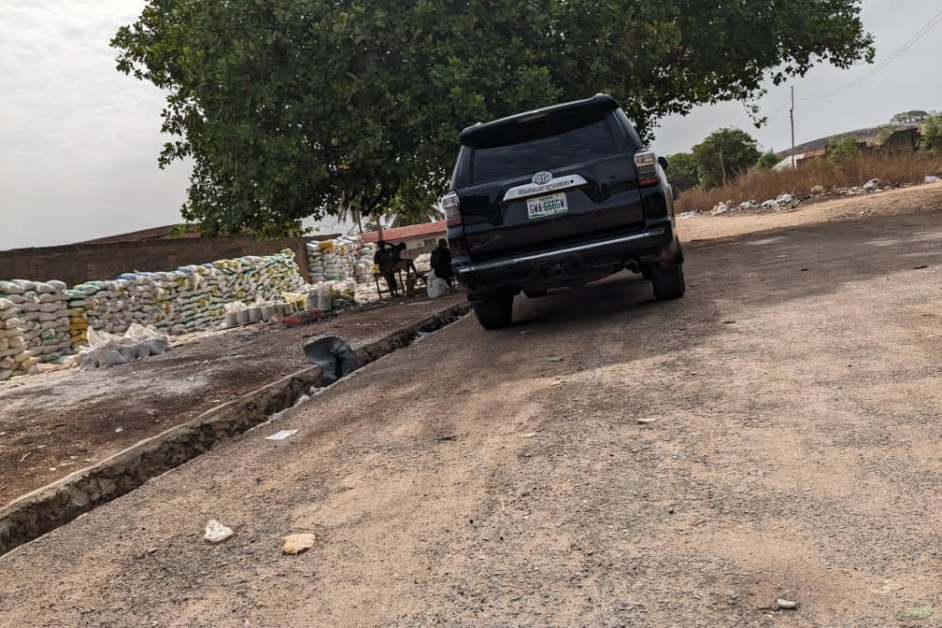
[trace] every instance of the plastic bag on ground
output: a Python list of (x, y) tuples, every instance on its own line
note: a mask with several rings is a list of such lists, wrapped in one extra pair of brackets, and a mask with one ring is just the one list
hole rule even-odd
[(448, 292), (448, 284), (442, 279), (437, 277), (433, 269), (427, 276), (427, 294), (429, 298), (433, 299), (441, 297)]
[(322, 374), (322, 385), (327, 386), (357, 369), (359, 365), (359, 360), (350, 346), (342, 339), (338, 337), (325, 337), (311, 342), (304, 346), (304, 352), (309, 362), (320, 367)]

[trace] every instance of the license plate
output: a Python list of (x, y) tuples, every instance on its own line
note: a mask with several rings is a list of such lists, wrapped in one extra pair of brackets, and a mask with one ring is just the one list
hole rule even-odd
[(556, 194), (528, 199), (527, 200), (528, 215), (529, 219), (537, 219), (568, 212), (567, 197), (565, 193), (558, 193)]

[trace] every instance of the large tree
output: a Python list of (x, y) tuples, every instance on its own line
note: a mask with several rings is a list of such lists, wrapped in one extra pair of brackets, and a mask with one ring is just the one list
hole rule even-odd
[(119, 51), (117, 68), (168, 91), (163, 130), (174, 137), (161, 154), (160, 164), (191, 157), (194, 167), (184, 217), (198, 221), (210, 232), (251, 228), (264, 235), (280, 233), (306, 216), (337, 212), (347, 202), (370, 211), (385, 210), (392, 203), (423, 206), (443, 191), (457, 150), (457, 136), (462, 126), (527, 109), (605, 91), (618, 98), (646, 136), (663, 115), (688, 112), (694, 105), (731, 100), (749, 101), (760, 93), (761, 82), (770, 76), (776, 85), (824, 61), (839, 67), (873, 59), (872, 37), (861, 28), (859, 0), (515, 0), (150, 0), (135, 24), (120, 29), (111, 44)]
[(697, 166), (700, 185), (707, 188), (726, 184), (730, 180), (744, 173), (756, 164), (761, 154), (757, 147), (757, 141), (742, 129), (730, 127), (717, 130), (709, 135), (699, 144), (693, 147), (692, 154)]

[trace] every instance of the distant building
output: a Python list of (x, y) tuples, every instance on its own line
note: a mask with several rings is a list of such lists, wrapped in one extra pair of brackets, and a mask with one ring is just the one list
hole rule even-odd
[[(419, 254), (430, 252), (435, 248), (438, 240), (446, 236), (447, 227), (444, 221), (433, 222), (388, 229), (383, 230), (383, 239), (388, 242), (396, 244), (405, 241), (407, 249), (412, 257)], [(379, 239), (379, 232), (375, 231), (362, 234), (361, 238), (364, 243), (376, 243)]]
[[(801, 162), (809, 160), (825, 158), (827, 153), (826, 149), (821, 149), (819, 150), (810, 150), (800, 153), (796, 153), (795, 158), (795, 167), (800, 167)], [(790, 154), (772, 168), (773, 170), (778, 171), (788, 170), (792, 168), (792, 160)]]

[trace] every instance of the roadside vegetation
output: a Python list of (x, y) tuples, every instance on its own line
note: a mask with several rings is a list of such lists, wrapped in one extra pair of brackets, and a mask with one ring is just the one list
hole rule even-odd
[(779, 171), (755, 168), (725, 186), (689, 189), (680, 194), (676, 206), (678, 212), (708, 211), (721, 202), (733, 201), (734, 206), (752, 199), (760, 203), (768, 199), (773, 199), (784, 193), (800, 196), (807, 196), (815, 186), (821, 186), (827, 191), (861, 185), (872, 179), (879, 179), (887, 185), (897, 186), (923, 182), (927, 175), (937, 175), (942, 169), (942, 153), (919, 152), (889, 156), (857, 154), (843, 161), (823, 159), (802, 163), (797, 170), (787, 169)]
[(874, 138), (876, 146), (884, 144), (892, 135), (897, 123), (923, 122), (920, 143), (915, 151), (903, 151), (886, 154), (866, 149), (859, 138), (849, 135), (838, 137), (828, 144), (826, 157), (801, 161), (797, 170), (786, 168), (779, 170), (773, 169), (782, 159), (771, 151), (760, 153), (755, 139), (742, 130), (730, 128), (715, 131), (688, 153), (675, 154), (669, 157), (671, 182), (679, 192), (677, 212), (709, 211), (721, 203), (732, 201), (736, 205), (752, 200), (758, 203), (786, 194), (800, 197), (810, 195), (812, 189), (820, 186), (827, 192), (863, 185), (870, 180), (879, 179), (884, 185), (897, 186), (924, 182), (927, 176), (942, 176), (942, 115), (913, 111), (894, 116), (890, 126), (881, 128)]

